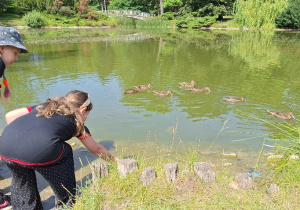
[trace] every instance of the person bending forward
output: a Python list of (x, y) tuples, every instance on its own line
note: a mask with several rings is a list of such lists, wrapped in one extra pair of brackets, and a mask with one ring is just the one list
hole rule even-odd
[(0, 143), (0, 156), (7, 165), (12, 174), (11, 197), (11, 202), (14, 209), (30, 210), (43, 208), (37, 186), (35, 171), (39, 172), (49, 183), (56, 196), (56, 205), (61, 206), (65, 204), (74, 202), (76, 190), (76, 182), (74, 169), (73, 154), (72, 148), (66, 141), (73, 137), (77, 137), (89, 151), (105, 160), (118, 161), (104, 147), (96, 142), (92, 137), (88, 129), (84, 124), (88, 115), (92, 108), (88, 93), (77, 90), (69, 92), (65, 97), (57, 97), (52, 99), (48, 99), (44, 104), (17, 109), (7, 113), (5, 117), (8, 124), (3, 131)]

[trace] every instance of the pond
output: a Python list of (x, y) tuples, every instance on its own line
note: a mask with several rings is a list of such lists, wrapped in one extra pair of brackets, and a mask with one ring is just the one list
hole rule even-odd
[[(12, 93), (10, 99), (1, 98), (0, 111), (0, 132), (5, 128), (5, 113), (15, 108), (42, 103), (49, 97), (63, 96), (70, 90), (78, 89), (88, 92), (94, 107), (86, 123), (94, 138), (99, 142), (108, 143), (113, 152), (119, 148), (126, 148), (132, 153), (137, 152), (137, 148), (147, 144), (151, 147), (162, 146), (170, 147), (176, 145), (181, 147), (195, 145), (204, 154), (221, 154), (223, 150), (243, 154), (249, 157), (257, 157), (263, 147), (264, 152), (271, 152), (273, 143), (269, 140), (279, 129), (272, 125), (281, 124), (296, 127), (298, 120), (283, 120), (269, 115), (268, 109), (286, 112), (293, 111), (297, 119), (299, 115), (300, 51), (300, 32), (265, 32), (210, 30), (165, 30), (153, 31), (105, 29), (93, 29), (62, 29), (20, 30), (29, 54), (19, 56), (19, 61), (7, 68), (6, 73)], [(189, 82), (195, 80), (195, 87), (209, 87), (212, 92), (193, 92), (186, 88), (181, 88), (178, 82)], [(146, 85), (150, 83), (153, 89), (131, 94), (123, 94), (124, 90), (132, 88), (137, 85)], [(246, 97), (246, 102), (230, 103), (222, 98), (231, 96)], [(154, 95), (153, 91), (172, 90), (173, 96), (164, 97)]]

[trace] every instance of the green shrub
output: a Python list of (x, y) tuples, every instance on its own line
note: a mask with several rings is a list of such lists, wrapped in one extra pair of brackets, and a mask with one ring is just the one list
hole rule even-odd
[(108, 15), (104, 13), (99, 12), (99, 14), (98, 15), (100, 20), (107, 20), (108, 19)]
[(174, 18), (178, 15), (176, 13), (172, 12), (166, 12), (162, 14), (162, 17), (166, 18), (167, 20), (171, 20), (176, 19)]
[(45, 26), (45, 17), (39, 12), (35, 10), (33, 11), (28, 13), (23, 16), (23, 21), (24, 19), (25, 25), (26, 25), (32, 28), (39, 28), (43, 26)]
[(59, 13), (63, 14), (61, 15), (69, 16), (73, 13), (72, 12), (69, 6), (63, 6), (59, 9)]
[(300, 1), (298, 0), (290, 0), (289, 5), (283, 12), (276, 17), (275, 22), (277, 27), (282, 28), (300, 28)]
[(206, 26), (210, 26), (217, 21), (215, 16), (197, 17), (193, 17), (193, 16), (186, 17), (186, 15), (182, 17), (176, 22), (176, 26), (182, 28), (198, 28)]

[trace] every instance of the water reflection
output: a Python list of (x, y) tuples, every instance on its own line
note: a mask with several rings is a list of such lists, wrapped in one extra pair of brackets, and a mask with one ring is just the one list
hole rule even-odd
[[(21, 31), (24, 36), (24, 41), (30, 52), (28, 55), (21, 55), (16, 65), (9, 67), (6, 75), (11, 81), (12, 97), (6, 101), (1, 101), (0, 130), (5, 127), (4, 114), (11, 109), (43, 102), (49, 97), (63, 95), (73, 89), (88, 91), (95, 106), (87, 123), (94, 137), (99, 140), (112, 139), (117, 142), (132, 142), (157, 141), (168, 146), (174, 137), (173, 128), (178, 122), (178, 128), (175, 141), (186, 144), (200, 142), (204, 150), (212, 145), (212, 150), (231, 149), (246, 151), (252, 150), (259, 151), (266, 136), (277, 131), (271, 125), (259, 119), (295, 126), (296, 121), (281, 121), (268, 116), (267, 109), (281, 110), (287, 112), (291, 110), (298, 116), (299, 93), (298, 88), (300, 79), (298, 75), (300, 50), (299, 34), (278, 32), (267, 33), (236, 31), (152, 31), (85, 29), (59, 29), (53, 30)], [(211, 93), (196, 93), (180, 87), (179, 82), (192, 80), (196, 82), (196, 87), (210, 87)], [(152, 90), (141, 91), (136, 94), (123, 94), (123, 90), (150, 83), (154, 86)], [(222, 99), (228, 96), (248, 97), (245, 103), (230, 104)], [(153, 90), (172, 90), (173, 97), (158, 97), (153, 94)], [(249, 117), (250, 113), (257, 118)], [(148, 132), (153, 133), (149, 138)]]

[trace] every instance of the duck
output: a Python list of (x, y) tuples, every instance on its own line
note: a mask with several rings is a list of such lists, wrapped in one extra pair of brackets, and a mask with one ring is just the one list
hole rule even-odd
[(165, 96), (173, 95), (171, 91), (170, 90), (168, 91), (153, 91), (156, 95)]
[(180, 82), (178, 83), (182, 86), (180, 87), (193, 88), (196, 83), (192, 80), (190, 83), (186, 82)]
[(233, 102), (231, 103), (238, 102), (242, 102), (246, 101), (246, 97), (225, 97), (227, 98), (222, 98), (225, 100), (229, 102)]
[(135, 89), (128, 89), (123, 91), (125, 92), (123, 93), (127, 94), (131, 94), (139, 92), (139, 90)]
[(141, 85), (133, 86), (137, 89), (140, 90), (145, 90), (153, 88), (151, 87), (153, 86), (149, 83), (148, 85)]
[(207, 92), (205, 91), (210, 92), (211, 92), (210, 88), (208, 87), (201, 88), (197, 87), (195, 88), (191, 88), (190, 91), (195, 92)]
[(295, 118), (294, 113), (291, 111), (287, 113), (286, 113), (279, 111), (271, 110), (267, 110), (271, 115), (282, 119), (288, 119), (288, 120), (293, 118), (294, 120)]

